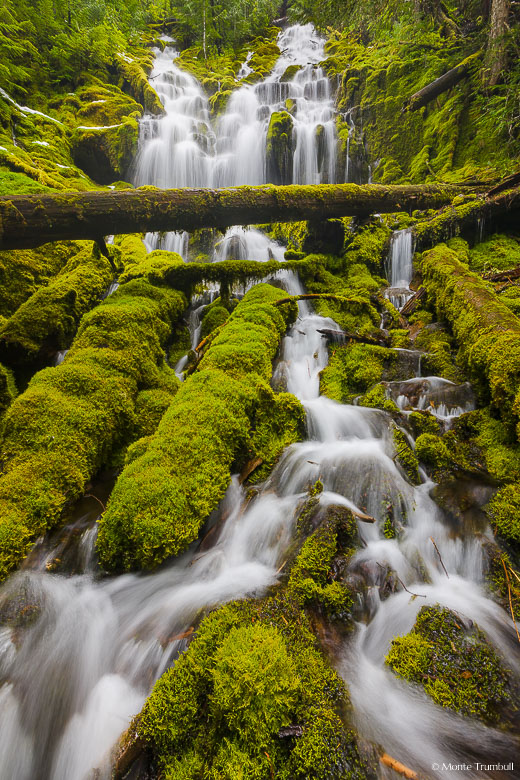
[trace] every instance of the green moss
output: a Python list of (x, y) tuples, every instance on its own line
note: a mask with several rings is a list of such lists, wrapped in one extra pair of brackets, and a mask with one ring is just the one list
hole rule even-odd
[(81, 317), (99, 301), (113, 279), (114, 273), (111, 263), (100, 252), (97, 245), (90, 245), (74, 256), (48, 285), (40, 288), (23, 303), (0, 330), (0, 353), (5, 361), (15, 365), (33, 362), (44, 365), (59, 350), (65, 349), (69, 346)]
[[(264, 778), (274, 774), (284, 780), (312, 776), (320, 779), (339, 775), (357, 780), (366, 777), (366, 769), (360, 759), (353, 734), (345, 730), (335, 708), (347, 698), (342, 683), (317, 650), (305, 615), (291, 602), (280, 596), (260, 601), (229, 604), (206, 617), (190, 647), (156, 684), (137, 723), (138, 732), (151, 749), (166, 777), (175, 778), (182, 767), (183, 777), (234, 778)], [(281, 736), (281, 729), (295, 725), (301, 727), (301, 735), (291, 739)]]
[(417, 437), (415, 451), (416, 455), (420, 462), (431, 468), (436, 470), (448, 467), (450, 463), (450, 453), (446, 445), (440, 437), (429, 433), (424, 433)]
[(227, 488), (233, 464), (245, 463), (254, 429), (255, 416), (262, 406), (274, 403), (274, 395), (268, 384), (272, 371), (272, 360), (289, 319), (295, 316), (295, 305), (275, 306), (275, 302), (285, 296), (284, 292), (266, 285), (258, 285), (247, 294), (215, 338), (193, 374), (184, 382), (164, 417), (145, 454), (133, 461), (123, 472), (115, 486), (108, 508), (100, 523), (98, 550), (103, 564), (109, 569), (149, 568), (185, 548), (196, 536), (203, 521), (215, 507)]
[(201, 324), (201, 339), (206, 338), (211, 333), (225, 323), (229, 316), (229, 311), (217, 301), (206, 309)]
[(3, 415), (17, 394), (16, 386), (12, 372), (7, 368), (0, 364), (0, 422), (3, 416)]
[(411, 633), (393, 640), (386, 662), (397, 675), (422, 686), (427, 694), (431, 696), (436, 703), (465, 715), (489, 722), (497, 722), (501, 708), (508, 700), (508, 672), (478, 627), (465, 628), (463, 620), (447, 609), (438, 606), (421, 608)]
[(84, 170), (92, 179), (103, 184), (107, 184), (126, 175), (131, 164), (136, 157), (139, 130), (138, 123), (138, 115), (131, 115), (116, 125), (96, 127), (82, 126), (77, 127), (71, 136), (71, 154), (76, 165)]
[(500, 301), (487, 284), (474, 274), (460, 261), (455, 253), (444, 245), (438, 245), (434, 250), (424, 253), (421, 263), (424, 283), (440, 314), (447, 318), (460, 345), (458, 359), (466, 365), (472, 377), (483, 395), (489, 397), (493, 408), (499, 413), (506, 424), (513, 425), (520, 419), (520, 404), (518, 390), (520, 379), (520, 322), (504, 304)]
[(0, 315), (8, 317), (41, 286), (45, 284), (61, 270), (73, 256), (87, 246), (87, 242), (78, 242), (66, 241), (43, 245), (35, 249), (27, 250), (12, 250), (0, 252), (0, 288), (2, 292), (0, 299)]
[(520, 485), (517, 483), (502, 487), (493, 498), (488, 506), (488, 514), (493, 527), (498, 534), (504, 538), (516, 544), (520, 543)]
[(393, 433), (393, 438), (396, 454), (395, 459), (401, 466), (412, 484), (420, 484), (420, 479), (418, 465), (418, 452), (415, 453), (409, 443), (406, 434), (398, 428), (394, 428)]
[(259, 458), (262, 462), (260, 467), (255, 470), (251, 481), (257, 482), (266, 478), (272, 469), (276, 460), (285, 448), (291, 444), (303, 438), (305, 431), (305, 410), (297, 398), (289, 393), (276, 393), (260, 405), (255, 417), (255, 428), (251, 438), (249, 454), (253, 458)]
[(139, 390), (165, 386), (163, 344), (169, 334), (172, 322), (184, 311), (186, 301), (180, 293), (154, 287), (144, 280), (136, 280), (124, 286), (83, 318), (77, 335), (65, 360), (59, 367), (42, 370), (32, 379), (27, 390), (13, 402), (6, 413), (1, 454), (4, 472), (0, 478), (1, 535), (0, 577), (4, 577), (20, 560), (33, 539), (59, 522), (65, 507), (82, 493), (86, 484), (115, 451), (128, 441), (135, 424), (135, 404)]
[(323, 520), (318, 529), (305, 540), (297, 558), (291, 569), (288, 584), (288, 593), (302, 606), (311, 606), (318, 607), (330, 618), (343, 620), (349, 615), (353, 602), (351, 592), (342, 582), (334, 578), (332, 564), (337, 555), (346, 551), (356, 537), (356, 523), (350, 511), (340, 507), (329, 507)]
[(436, 435), (439, 433), (440, 426), (436, 417), (427, 411), (413, 411), (408, 417), (408, 421), (416, 438), (421, 434), (426, 433)]
[[(332, 399), (343, 403), (352, 401), (355, 396), (365, 393), (381, 380), (383, 373), (385, 360), (395, 358), (395, 354), (384, 348), (363, 344), (355, 343), (344, 347), (336, 347), (330, 357), (328, 366), (321, 373), (320, 388), (322, 393)], [(374, 397), (369, 397), (368, 402), (382, 400), (380, 389)]]
[(292, 184), (293, 141), (292, 143), (293, 125), (292, 116), (285, 110), (271, 113), (267, 135), (266, 158), (268, 180), (276, 184)]
[(469, 252), (469, 263), (471, 270), (480, 273), (488, 272), (496, 270), (507, 270), (520, 265), (520, 242), (518, 238), (499, 234), (495, 234), (489, 239), (481, 243), (476, 244)]
[(126, 269), (133, 265), (137, 265), (146, 261), (148, 253), (145, 245), (140, 234), (128, 234), (128, 235), (115, 236), (114, 243), (121, 251), (123, 264)]
[(385, 386), (383, 383), (379, 383), (366, 393), (359, 400), (359, 405), (370, 408), (378, 408), (396, 416), (401, 413), (394, 401), (387, 399)]

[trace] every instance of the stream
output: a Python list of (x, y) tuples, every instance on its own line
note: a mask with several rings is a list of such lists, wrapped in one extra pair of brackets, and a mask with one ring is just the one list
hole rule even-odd
[[(433, 483), (423, 474), (422, 485), (412, 486), (394, 459), (393, 420), (385, 411), (338, 403), (320, 395), (320, 373), (328, 362), (327, 342), (317, 330), (339, 328), (334, 321), (317, 315), (305, 301), (299, 302), (299, 317), (283, 340), (274, 369), (274, 381), (281, 382), (304, 404), (307, 421), (307, 439), (287, 448), (254, 499), (249, 501), (236, 476), (205, 528), (213, 530), (180, 557), (151, 574), (128, 574), (110, 578), (100, 576), (94, 553), (96, 512), (87, 512), (70, 527), (39, 542), (23, 567), (0, 588), (0, 779), (85, 780), (110, 777), (113, 745), (143, 704), (154, 683), (186, 647), (200, 614), (228, 600), (261, 596), (276, 580), (309, 486), (321, 479), (320, 505), (342, 505), (376, 517), (376, 524), (357, 523), (363, 544), (348, 566), (367, 583), (355, 609), (360, 621), (339, 654), (338, 669), (350, 688), (356, 727), (364, 740), (374, 742), (425, 777), (434, 777), (433, 763), (510, 760), (516, 749), (507, 735), (441, 709), (414, 687), (396, 678), (383, 662), (392, 638), (410, 630), (421, 606), (439, 603), (478, 623), (511, 669), (520, 672), (516, 641), (510, 617), (488, 596), (484, 583), (482, 540), (472, 530), (455, 532), (430, 494)], [(157, 49), (152, 79), (166, 110), (165, 118), (143, 118), (134, 182), (164, 187), (257, 184), (268, 181), (265, 152), (269, 116), (291, 98), (296, 102), (293, 183), (335, 182), (335, 115), (330, 86), (320, 67), (324, 43), (310, 26), (295, 26), (280, 33), (281, 56), (267, 80), (234, 91), (224, 115), (212, 126), (207, 98), (195, 78), (175, 66), (175, 48)], [(415, 378), (389, 384), (387, 391), (403, 410), (432, 408), (444, 425), (475, 405), (471, 388), (434, 377), (421, 377), (419, 359)], [(212, 260), (283, 258), (283, 249), (259, 230), (232, 227), (214, 249)], [(401, 307), (409, 296), (413, 251), (410, 231), (395, 233), (390, 254), (390, 300)], [(190, 236), (173, 232), (164, 238), (148, 234), (147, 247), (171, 249), (187, 256)], [(418, 598), (401, 589), (381, 600), (379, 587), (390, 568)], [(203, 309), (213, 298), (208, 294), (192, 304), (189, 325), (195, 347)], [(291, 295), (305, 292), (297, 276), (288, 270), (276, 277)], [(392, 504), (399, 538), (385, 539), (383, 529), (386, 505)], [(442, 777), (493, 777), (480, 770), (444, 771)], [(290, 63), (303, 66), (289, 83), (280, 79)], [(64, 556), (65, 540), (73, 534), (77, 540), (72, 557)], [(324, 151), (318, 156), (316, 126), (323, 125)], [(449, 576), (442, 567), (430, 537), (434, 538)], [(381, 765), (380, 777), (396, 777)], [(489, 527), (481, 535), (493, 539)], [(175, 368), (181, 375), (183, 358)]]

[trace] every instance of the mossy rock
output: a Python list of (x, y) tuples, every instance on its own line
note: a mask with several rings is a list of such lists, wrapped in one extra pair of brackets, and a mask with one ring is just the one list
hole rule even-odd
[(429, 433), (423, 433), (416, 439), (415, 453), (420, 462), (434, 470), (439, 470), (447, 468), (450, 463), (450, 453), (443, 440), (439, 436)]
[[(229, 604), (209, 615), (201, 624), (195, 639), (173, 668), (167, 671), (156, 684), (137, 723), (138, 734), (149, 747), (166, 777), (196, 777), (203, 773), (209, 777), (243, 777), (263, 779), (273, 773), (284, 779), (312, 776), (320, 780), (332, 777), (347, 777), (357, 780), (367, 777), (367, 769), (359, 755), (353, 733), (345, 728), (338, 714), (338, 706), (348, 700), (343, 684), (315, 647), (315, 640), (305, 615), (282, 595), (260, 601)], [(298, 735), (290, 739), (285, 736), (284, 728)]]
[(138, 115), (132, 115), (116, 125), (96, 127), (77, 127), (72, 135), (71, 142), (72, 147), (71, 151), (73, 159), (76, 165), (84, 170), (93, 180), (105, 185), (125, 176), (136, 155), (139, 131), (138, 122)]
[(503, 708), (509, 700), (509, 673), (482, 631), (475, 625), (447, 609), (438, 606), (421, 608), (412, 631), (406, 635), (393, 640), (386, 662), (398, 676), (417, 684), (438, 704), (463, 714), (493, 724), (499, 720)]
[(266, 158), (268, 180), (275, 184), (283, 185), (292, 183), (293, 153), (293, 117), (286, 111), (278, 111), (271, 114), (267, 135)]

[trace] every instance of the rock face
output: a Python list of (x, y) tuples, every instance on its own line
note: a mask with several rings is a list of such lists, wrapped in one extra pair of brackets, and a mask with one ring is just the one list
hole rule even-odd
[(95, 127), (80, 127), (75, 130), (72, 139), (72, 156), (75, 164), (81, 168), (95, 181), (101, 184), (108, 184), (116, 180), (124, 178), (136, 154), (138, 139), (138, 122), (134, 116), (126, 118), (121, 124), (111, 126)]
[(293, 119), (286, 110), (272, 113), (268, 129), (266, 153), (267, 173), (268, 181), (277, 184), (288, 184), (292, 182), (293, 159)]

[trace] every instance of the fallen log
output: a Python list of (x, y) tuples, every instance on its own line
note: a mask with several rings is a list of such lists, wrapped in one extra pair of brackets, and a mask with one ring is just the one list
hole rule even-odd
[(472, 66), (482, 55), (482, 51), (478, 51), (469, 57), (417, 92), (413, 94), (405, 104), (403, 110), (414, 111), (423, 107), (441, 94), (457, 84), (463, 79), (468, 76)]
[(426, 290), (424, 287), (420, 287), (414, 294), (406, 303), (401, 310), (400, 314), (404, 317), (408, 316), (414, 312), (422, 299), (426, 296)]
[(441, 242), (458, 235), (467, 236), (471, 241), (476, 237), (481, 240), (480, 235), (483, 231), (484, 221), (489, 220), (496, 225), (497, 221), (503, 220), (511, 224), (516, 224), (520, 210), (520, 186), (487, 198), (476, 198), (471, 201), (441, 209), (433, 218), (419, 222), (414, 226), (413, 231), (416, 240), (414, 249), (419, 252)]
[(360, 343), (377, 346), (381, 346), (385, 347), (389, 346), (389, 338), (383, 333), (376, 337), (340, 330), (336, 330), (323, 328), (316, 331), (321, 334), (321, 335), (332, 340), (353, 341)]
[(495, 186), (486, 193), (486, 197), (490, 197), (499, 193), (503, 191), (520, 185), (520, 171), (518, 171), (513, 174), (507, 177), (501, 181)]
[(482, 278), (488, 281), (494, 282), (509, 281), (520, 277), (520, 267), (515, 267), (515, 268), (507, 270), (496, 272), (492, 272), (483, 274)]
[(348, 216), (368, 217), (372, 214), (440, 208), (450, 203), (456, 195), (475, 192), (474, 188), (464, 185), (389, 186), (344, 184), (334, 185), (243, 186), (225, 189), (181, 189), (161, 190), (145, 187), (134, 190), (17, 195), (0, 197), (0, 249), (30, 248), (51, 241), (74, 239), (100, 240), (106, 235), (157, 231), (194, 230), (211, 227), (221, 229), (231, 226), (285, 221), (320, 220)]

